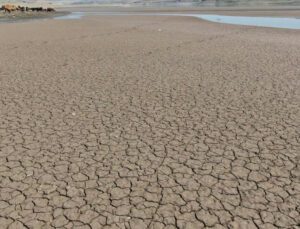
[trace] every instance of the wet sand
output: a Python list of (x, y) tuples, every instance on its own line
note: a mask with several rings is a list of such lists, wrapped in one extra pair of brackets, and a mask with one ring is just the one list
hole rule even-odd
[(135, 6), (127, 7), (112, 7), (108, 6), (104, 7), (97, 6), (93, 7), (87, 6), (69, 6), (67, 7), (58, 7), (57, 9), (74, 12), (110, 12), (115, 12), (148, 13), (174, 13), (209, 14), (216, 14), (238, 16), (262, 16), (285, 17), (300, 17), (300, 6), (270, 7), (208, 7), (154, 7), (133, 7)]
[(78, 20), (48, 20), (23, 23), (0, 24), (0, 222), (3, 227), (54, 228), (179, 228), (295, 228), (299, 227), (300, 186), (299, 182), (300, 118), (300, 30), (260, 28), (219, 24), (186, 17), (136, 16), (91, 16)]

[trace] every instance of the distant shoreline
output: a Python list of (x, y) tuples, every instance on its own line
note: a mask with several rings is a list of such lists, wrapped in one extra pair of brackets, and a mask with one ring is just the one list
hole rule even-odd
[(100, 12), (137, 13), (177, 13), (210, 14), (214, 14), (234, 16), (263, 16), (286, 17), (293, 17), (300, 18), (300, 7), (259, 7), (261, 8), (253, 7), (136, 7), (98, 6), (90, 6), (74, 7), (70, 6), (68, 7), (63, 7), (59, 8), (60, 11), (77, 12)]
[(65, 11), (47, 12), (20, 12), (4, 13), (3, 11), (1, 12), (0, 13), (0, 23), (4, 23), (15, 22), (31, 20), (39, 19), (56, 18), (54, 17), (64, 16), (70, 13), (71, 12)]
[(260, 8), (252, 7), (137, 7), (131, 6), (133, 7), (107, 6), (95, 5), (93, 6), (83, 6), (79, 7), (73, 6), (69, 6), (54, 8), (58, 11), (52, 12), (20, 12), (4, 13), (4, 11), (0, 11), (0, 23), (20, 22), (27, 21), (43, 19), (50, 19), (67, 15), (73, 12), (78, 12), (79, 8), (81, 12), (124, 12), (131, 13), (129, 12), (150, 13), (192, 13), (211, 14), (213, 13), (222, 15), (237, 16), (268, 16), (289, 17), (293, 17), (300, 18), (300, 7), (264, 7)]

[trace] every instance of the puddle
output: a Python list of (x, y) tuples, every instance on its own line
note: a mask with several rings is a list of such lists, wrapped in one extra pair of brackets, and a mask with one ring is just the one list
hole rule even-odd
[(231, 16), (198, 14), (182, 14), (160, 13), (126, 13), (104, 12), (71, 12), (73, 13), (63, 16), (57, 17), (54, 19), (65, 20), (76, 19), (80, 19), (85, 16), (144, 16), (183, 16), (194, 17), (205, 20), (218, 23), (232, 24), (237, 25), (255, 26), (264, 27), (278, 28), (295, 29), (300, 29), (300, 18), (292, 18), (270, 17), (262, 17), (240, 16)]

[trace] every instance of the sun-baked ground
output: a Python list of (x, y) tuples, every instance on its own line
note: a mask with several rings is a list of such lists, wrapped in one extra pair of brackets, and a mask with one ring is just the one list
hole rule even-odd
[(300, 32), (295, 30), (271, 29), (216, 24), (192, 18), (125, 16), (107, 16), (65, 21), (52, 20), (0, 25), (0, 226), (6, 228), (147, 228), (297, 228), (300, 222), (300, 182), (299, 161), (300, 139), (299, 133), (300, 71)]

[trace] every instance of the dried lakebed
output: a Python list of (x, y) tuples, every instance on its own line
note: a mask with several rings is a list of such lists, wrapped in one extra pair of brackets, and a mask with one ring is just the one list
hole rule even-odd
[(111, 228), (130, 229), (187, 229), (191, 228), (248, 229), (298, 228), (300, 224), (300, 172), (299, 168), (300, 136), (299, 130), (300, 122), (300, 30), (252, 28), (214, 23), (189, 17), (174, 17), (109, 16), (105, 17), (87, 17), (80, 20), (38, 20), (33, 23), (1, 23), (0, 39), (0, 228), (42, 228), (107, 229)]

